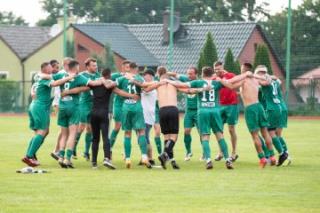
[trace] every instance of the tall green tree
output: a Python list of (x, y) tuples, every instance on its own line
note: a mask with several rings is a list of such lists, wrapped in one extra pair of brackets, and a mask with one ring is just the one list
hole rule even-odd
[(198, 68), (201, 70), (203, 66), (208, 66), (212, 67), (214, 62), (218, 60), (217, 50), (211, 32), (208, 32), (206, 36), (206, 39), (203, 47), (201, 51), (199, 60), (198, 65), (200, 65)]
[(265, 65), (267, 67), (268, 71), (268, 73), (272, 75), (273, 73), (269, 56), (269, 52), (268, 47), (264, 44), (259, 44), (257, 47), (257, 48), (254, 60), (254, 69), (259, 65)]
[(28, 24), (23, 18), (19, 16), (20, 17), (15, 16), (12, 12), (1, 12), (0, 10), (0, 24), (3, 25), (28, 25)]
[(95, 53), (96, 54), (92, 54), (92, 57), (96, 59), (97, 60), (97, 64), (99, 69), (107, 68), (111, 69), (112, 72), (115, 72), (116, 70), (117, 69), (115, 64), (113, 50), (112, 52), (110, 44), (106, 43), (104, 46), (104, 51), (99, 55)]
[(241, 72), (241, 65), (239, 60), (236, 60), (235, 63), (235, 69), (234, 73), (236, 74), (240, 74)]
[(226, 54), (224, 62), (224, 69), (230, 72), (236, 73), (234, 72), (236, 71), (234, 57), (231, 49), (229, 48)]

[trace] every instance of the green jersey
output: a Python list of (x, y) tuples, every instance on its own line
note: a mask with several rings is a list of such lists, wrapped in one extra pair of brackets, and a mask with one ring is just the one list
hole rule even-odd
[(207, 87), (208, 83), (211, 84), (211, 90), (202, 92), (197, 94), (197, 98), (198, 108), (199, 110), (204, 109), (216, 109), (220, 107), (219, 100), (219, 91), (223, 86), (220, 81), (211, 80), (207, 82), (207, 81), (200, 79), (198, 80), (196, 80), (189, 82), (191, 88), (202, 88)]
[[(141, 95), (141, 91), (142, 89), (129, 81), (128, 79), (124, 77), (119, 77), (121, 78), (117, 78), (116, 82), (118, 88), (131, 94)], [(123, 108), (125, 109), (132, 110), (130, 109), (137, 110), (142, 110), (142, 107), (141, 100), (136, 100), (129, 98), (123, 98)], [(140, 82), (144, 82), (144, 81), (143, 77), (139, 75), (135, 75), (134, 78), (136, 80)]]
[[(124, 99), (123, 97), (116, 94), (114, 96), (114, 103), (113, 103), (115, 107), (121, 107), (123, 103)], [(124, 76), (119, 72), (115, 72), (117, 73), (112, 73), (111, 78), (112, 81), (116, 81), (119, 77), (120, 78)]]
[[(92, 90), (90, 90), (88, 91), (82, 92), (80, 96), (80, 100), (79, 103), (82, 104), (88, 104), (92, 105), (92, 99), (93, 95)], [(101, 77), (101, 74), (98, 72), (90, 73), (89, 71), (85, 71), (80, 74), (81, 75), (91, 80), (95, 80)]]
[(280, 105), (280, 99), (278, 91), (279, 83), (280, 82), (272, 80), (271, 84), (266, 86), (262, 86), (261, 88), (265, 102), (266, 106), (266, 110), (272, 110), (279, 109)]
[[(196, 110), (197, 108), (197, 95), (195, 94), (187, 94), (186, 103), (186, 109), (192, 110)], [(179, 76), (178, 80), (182, 82), (188, 82), (191, 80), (185, 75), (179, 75)]]
[[(62, 91), (67, 90), (82, 86), (87, 86), (90, 80), (82, 75), (77, 75), (75, 78), (61, 85), (60, 88), (61, 92), (64, 92)], [(71, 94), (73, 95), (68, 95), (64, 97), (60, 98), (59, 104), (59, 108), (63, 109), (66, 108), (77, 107), (79, 103), (79, 94)], [(58, 80), (68, 76), (68, 73), (66, 72), (60, 72), (54, 75), (53, 74), (53, 79), (56, 80)]]
[(35, 92), (36, 96), (36, 99), (32, 101), (34, 105), (40, 105), (50, 108), (51, 104), (53, 99), (52, 100), (51, 92), (52, 88), (51, 87), (51, 83), (54, 81), (50, 80), (42, 79), (38, 78), (35, 82), (32, 87)]
[(278, 86), (277, 90), (280, 102), (281, 107), (283, 111), (287, 111), (288, 109), (285, 101), (283, 97), (281, 86), (280, 82), (278, 80), (277, 83), (278, 81)]

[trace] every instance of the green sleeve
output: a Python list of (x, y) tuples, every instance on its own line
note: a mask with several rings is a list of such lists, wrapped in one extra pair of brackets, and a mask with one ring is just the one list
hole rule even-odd
[(116, 84), (118, 88), (122, 89), (122, 83), (124, 78), (122, 77), (116, 79)]
[(223, 86), (223, 84), (219, 81), (212, 81), (214, 82), (214, 86), (216, 90), (220, 90)]
[(46, 86), (49, 87), (51, 87), (51, 83), (54, 81), (52, 80), (43, 79), (42, 81), (41, 79), (41, 83)]
[(134, 79), (138, 81), (139, 82), (143, 83), (144, 82), (144, 78), (142, 76), (138, 75), (136, 75)]
[(52, 75), (52, 79), (56, 81), (57, 80), (59, 80), (63, 78), (64, 77), (64, 73), (55, 73), (57, 74)]
[(114, 81), (118, 78), (120, 77), (120, 73), (112, 73), (111, 76), (111, 80)]
[(190, 81), (188, 77), (185, 75), (179, 75), (178, 80), (182, 82), (189, 82)]
[(190, 82), (189, 83), (190, 87), (193, 88), (199, 88), (200, 86), (199, 85), (199, 81), (198, 80), (194, 80)]
[(76, 85), (79, 86), (87, 86), (90, 80), (89, 78), (82, 76), (84, 75), (79, 75), (78, 77), (77, 75), (76, 81)]

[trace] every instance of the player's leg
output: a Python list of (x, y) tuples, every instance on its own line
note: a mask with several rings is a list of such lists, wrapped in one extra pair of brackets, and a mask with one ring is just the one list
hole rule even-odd
[(97, 168), (97, 159), (99, 147), (100, 137), (100, 119), (98, 114), (96, 113), (98, 112), (93, 112), (91, 116), (91, 120), (92, 134), (92, 160), (91, 158), (92, 166), (93, 168)]
[(151, 165), (148, 158), (147, 151), (147, 142), (145, 134), (145, 129), (139, 129), (138, 131), (137, 129), (138, 142), (141, 153), (141, 161), (147, 168), (151, 168)]
[(59, 130), (58, 136), (55, 147), (53, 151), (54, 152), (51, 152), (50, 156), (56, 160), (60, 159), (59, 158), (59, 152), (60, 148), (59, 146), (59, 142), (61, 138), (61, 130)]
[(158, 123), (155, 123), (154, 126), (154, 139), (156, 146), (158, 154), (161, 154), (162, 152), (162, 147), (160, 135), (161, 131), (160, 125), (158, 120)]
[(75, 144), (73, 152), (73, 158), (76, 159), (77, 159), (77, 148), (80, 141), (81, 136), (84, 131), (86, 127), (86, 123), (80, 123), (77, 128), (77, 131), (75, 139)]
[(131, 167), (131, 148), (132, 150), (131, 143), (131, 130), (125, 130), (124, 139), (124, 148), (125, 160), (126, 168), (130, 169)]
[(84, 154), (83, 152), (84, 157), (86, 160), (90, 160), (90, 149), (92, 142), (92, 131), (91, 126), (90, 124), (86, 124), (86, 128), (85, 141), (85, 145)]
[(105, 115), (109, 114), (108, 113), (107, 111), (101, 111), (99, 116), (101, 121), (100, 122), (100, 129), (102, 133), (103, 145), (104, 154), (104, 158), (103, 165), (108, 168), (111, 169), (116, 169), (116, 167), (112, 164), (111, 159), (111, 147), (109, 139), (109, 117)]
[(71, 124), (68, 128), (68, 132), (69, 132), (66, 144), (66, 156), (64, 162), (64, 164), (68, 166), (69, 168), (73, 168), (72, 161), (71, 163), (71, 158), (72, 156), (75, 143), (75, 136), (76, 138), (77, 129), (78, 125), (76, 124)]
[[(202, 146), (203, 158), (206, 163), (206, 169), (208, 169), (208, 170), (213, 168), (213, 164), (211, 158), (211, 151), (209, 142), (210, 138), (210, 134), (206, 133), (205, 133), (201, 136)], [(210, 133), (209, 127), (208, 130)]]
[(110, 142), (111, 148), (113, 147), (116, 141), (117, 136), (121, 128), (122, 114), (122, 107), (120, 107), (114, 106), (113, 109), (114, 126), (114, 127), (111, 133), (110, 138)]
[(146, 124), (145, 135), (146, 135), (147, 149), (148, 151), (147, 152), (149, 161), (151, 165), (154, 165), (155, 164), (153, 158), (153, 152), (152, 154), (153, 150), (150, 142), (150, 132), (152, 128), (152, 125)]
[(192, 155), (191, 146), (192, 139), (191, 132), (193, 125), (193, 112), (188, 110), (185, 112), (184, 119), (184, 142), (186, 153), (185, 157), (185, 161), (189, 161), (190, 160)]
[(271, 165), (275, 165), (276, 164), (276, 160), (274, 156), (274, 152), (273, 147), (272, 140), (267, 128), (266, 127), (262, 127), (260, 130), (262, 136), (265, 141), (268, 151), (269, 155), (269, 158), (271, 162)]
[(229, 133), (231, 138), (232, 150), (231, 158), (233, 162), (235, 162), (239, 156), (238, 157), (237, 150), (237, 141), (236, 126), (234, 125), (228, 125)]
[(63, 168), (67, 168), (68, 167), (64, 164), (65, 152), (66, 144), (69, 132), (68, 127), (65, 127), (61, 126), (61, 136), (59, 142), (59, 156), (58, 161), (59, 165)]
[(250, 132), (253, 142), (255, 146), (255, 150), (256, 149), (259, 160), (259, 164), (261, 168), (264, 168), (266, 166), (267, 162), (267, 161), (264, 154), (262, 147), (261, 140), (260, 142), (258, 130), (254, 131), (252, 131)]

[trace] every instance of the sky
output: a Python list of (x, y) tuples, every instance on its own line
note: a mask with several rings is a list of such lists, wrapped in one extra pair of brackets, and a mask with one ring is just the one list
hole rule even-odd
[[(40, 19), (44, 19), (47, 15), (41, 8), (40, 0), (0, 0), (0, 11), (11, 11), (17, 16), (21, 16), (32, 26), (34, 26), (36, 22)], [(286, 8), (288, 4), (288, 0), (269, 0), (270, 4), (269, 9), (271, 14), (273, 14), (280, 11), (284, 8)], [(300, 4), (301, 4), (303, 0), (292, 0), (292, 7), (295, 8)], [(264, 0), (257, 0), (258, 4)]]

